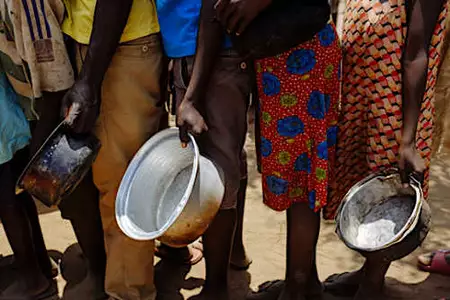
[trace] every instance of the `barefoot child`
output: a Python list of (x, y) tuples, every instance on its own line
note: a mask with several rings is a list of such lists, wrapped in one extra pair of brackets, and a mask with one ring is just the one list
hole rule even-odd
[(216, 2), (208, 0), (208, 5), (202, 5), (202, 0), (157, 0), (157, 8), (165, 52), (173, 61), (175, 96), (178, 105), (177, 114), (177, 122), (180, 128), (182, 142), (188, 142), (186, 128), (199, 135), (197, 141), (201, 153), (216, 163), (224, 171), (225, 193), (220, 210), (202, 239), (206, 264), (206, 282), (198, 299), (208, 299), (229, 300), (228, 287), (228, 271), (232, 249), (236, 257), (231, 258), (235, 268), (247, 268), (249, 264), (242, 246), (242, 233), (233, 238), (237, 227), (238, 233), (242, 231), (243, 204), (246, 186), (246, 170), (245, 159), (242, 154), (247, 131), (247, 111), (251, 86), (251, 64), (237, 54), (231, 46), (230, 40), (226, 39), (220, 23), (211, 21), (214, 11), (213, 6)]
[[(339, 68), (341, 56), (336, 32), (333, 24), (326, 22), (330, 19), (328, 14), (317, 32), (311, 34), (307, 41), (290, 48), (279, 51), (278, 55), (264, 58), (256, 61), (257, 80), (260, 109), (261, 159), (264, 203), (275, 211), (287, 211), (287, 243), (286, 280), (282, 293), (277, 298), (281, 300), (321, 298), (321, 284), (317, 274), (315, 254), (320, 225), (320, 211), (327, 203), (327, 191), (334, 159), (339, 88)], [(235, 24), (246, 24), (265, 9), (258, 1), (243, 0), (235, 2), (219, 1), (217, 6), (219, 10), (218, 16), (226, 28), (238, 33), (245, 32), (243, 28), (238, 28)], [(315, 1), (317, 6), (321, 5), (329, 14), (329, 1)], [(264, 1), (267, 7), (272, 3)]]

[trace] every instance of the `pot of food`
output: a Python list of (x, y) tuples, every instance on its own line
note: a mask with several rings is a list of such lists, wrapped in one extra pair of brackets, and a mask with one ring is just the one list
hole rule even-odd
[(430, 229), (431, 213), (428, 205), (424, 200), (420, 184), (412, 178), (408, 188), (404, 188), (397, 170), (391, 169), (371, 175), (354, 185), (343, 199), (336, 219), (337, 227), (336, 231), (341, 240), (350, 248), (366, 256), (379, 256), (386, 260), (393, 261), (406, 256), (420, 246)]
[(188, 147), (182, 149), (177, 128), (170, 128), (160, 132), (147, 141), (137, 153), (131, 162), (122, 180), (116, 199), (116, 219), (121, 229), (128, 237), (138, 240), (150, 240), (157, 239), (167, 245), (174, 247), (183, 247), (193, 242), (205, 232), (220, 208), (225, 189), (223, 181), (223, 175), (218, 167), (212, 161), (200, 155), (196, 142), (192, 136)]
[(47, 206), (57, 205), (74, 190), (88, 172), (100, 149), (100, 142), (94, 135), (79, 135), (73, 134), (64, 120), (51, 134), (30, 161), (17, 182), (16, 191), (25, 190)]

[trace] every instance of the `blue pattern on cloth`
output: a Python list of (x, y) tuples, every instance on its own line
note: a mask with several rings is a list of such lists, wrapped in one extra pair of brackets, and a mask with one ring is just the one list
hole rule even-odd
[(5, 163), (12, 159), (15, 153), (27, 146), (30, 140), (31, 136), (29, 125), (27, 120), (18, 101), (18, 97), (10, 84), (4, 73), (0, 73), (0, 164)]

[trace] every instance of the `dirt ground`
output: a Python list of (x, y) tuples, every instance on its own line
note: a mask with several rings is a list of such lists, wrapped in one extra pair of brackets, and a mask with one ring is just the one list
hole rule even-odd
[[(248, 272), (232, 272), (232, 280), (233, 300), (242, 300), (250, 288), (255, 289), (258, 285), (268, 280), (283, 278), (285, 267), (285, 236), (286, 226), (284, 214), (271, 211), (262, 204), (260, 177), (256, 170), (255, 157), (252, 134), (249, 133), (248, 146), (250, 179), (248, 189), (245, 223), (245, 243), (249, 254), (253, 260), (253, 264)], [(416, 268), (416, 258), (418, 254), (430, 250), (450, 247), (450, 224), (447, 220), (450, 209), (450, 154), (443, 154), (433, 161), (430, 202), (433, 209), (433, 228), (422, 248), (401, 261), (395, 262), (389, 271), (387, 285), (387, 299), (431, 300), (439, 296), (450, 296), (450, 278), (419, 272)], [(335, 228), (333, 222), (323, 222), (322, 230), (318, 247), (318, 267), (321, 280), (334, 273), (357, 269), (362, 263), (361, 256), (347, 249), (334, 233)], [(176, 267), (160, 262), (156, 262), (156, 282), (159, 290), (169, 292), (160, 299), (171, 300), (177, 300), (198, 293), (204, 277), (204, 261), (191, 268), (183, 267)], [(41, 207), (41, 221), (48, 249), (64, 252), (68, 246), (74, 243), (75, 239), (70, 224), (61, 219), (59, 211), (50, 211)], [(7, 255), (12, 253), (3, 231), (0, 234), (0, 254)], [(58, 276), (58, 284), (62, 293), (65, 283), (61, 276)], [(78, 265), (73, 261), (68, 268), (73, 268), (72, 272), (76, 273)]]

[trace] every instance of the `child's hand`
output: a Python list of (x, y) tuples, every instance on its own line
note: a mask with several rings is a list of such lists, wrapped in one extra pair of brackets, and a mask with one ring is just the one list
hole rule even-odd
[(408, 186), (409, 180), (409, 175), (413, 174), (418, 177), (419, 181), (423, 181), (423, 174), (426, 168), (424, 161), (420, 155), (417, 151), (414, 145), (402, 145), (399, 152), (400, 156), (399, 161), (400, 172), (402, 183), (406, 186)]
[(203, 132), (209, 130), (202, 116), (194, 106), (192, 102), (187, 100), (183, 100), (179, 106), (176, 113), (177, 121), (177, 125), (180, 131), (180, 140), (184, 149), (190, 141), (189, 137), (188, 132), (191, 132), (196, 135), (199, 135)]

